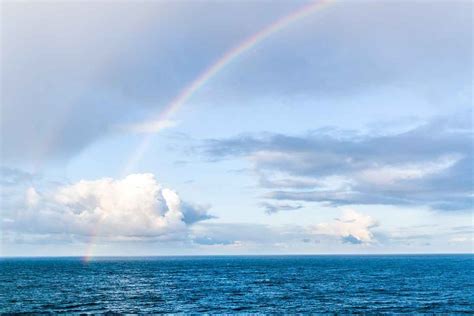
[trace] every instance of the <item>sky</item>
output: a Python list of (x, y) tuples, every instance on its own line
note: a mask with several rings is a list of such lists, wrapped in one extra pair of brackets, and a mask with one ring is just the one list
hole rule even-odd
[(155, 255), (445, 253), (473, 253), (473, 72), (472, 1), (466, 1), (283, 1), (6, 1), (1, 2), (1, 49), (0, 256), (46, 256)]

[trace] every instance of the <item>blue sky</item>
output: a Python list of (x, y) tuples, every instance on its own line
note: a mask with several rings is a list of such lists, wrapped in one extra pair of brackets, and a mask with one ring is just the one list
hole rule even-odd
[[(193, 254), (472, 252), (473, 169), (472, 124), (472, 3), (468, 1), (335, 1), (324, 9), (288, 25), (237, 57), (202, 86), (161, 129), (142, 128), (156, 125), (153, 120), (177, 94), (226, 52), (280, 18), (290, 14), (308, 2), (277, 1), (216, 2), (211, 1), (109, 2), (28, 2), (2, 1), (1, 108), (1, 255), (136, 255)], [(142, 139), (152, 134), (152, 142), (145, 154), (124, 175), (124, 169)]]

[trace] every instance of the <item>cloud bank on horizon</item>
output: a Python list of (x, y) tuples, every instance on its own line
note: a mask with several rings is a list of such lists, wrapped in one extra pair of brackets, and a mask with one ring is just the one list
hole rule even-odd
[[(6, 0), (1, 3), (0, 183), (1, 255), (82, 254), (91, 243), (97, 243), (96, 254), (306, 253), (393, 252), (472, 252), (473, 177), (472, 46), (472, 1), (435, 2), (339, 1), (276, 32), (221, 69), (187, 101), (179, 113), (165, 121), (152, 120), (185, 86), (240, 42), (305, 5), (308, 1), (244, 2), (181, 1), (135, 2), (19, 2)], [(124, 167), (146, 134), (156, 134), (142, 160), (127, 174), (123, 174)]]
[[(160, 185), (152, 174), (133, 174), (121, 179), (106, 178), (89, 181), (82, 180), (73, 184), (44, 187), (40, 189), (30, 186), (28, 182), (17, 181), (14, 185), (24, 187), (24, 196), (3, 196), (9, 206), (2, 214), (3, 241), (14, 240), (20, 236), (30, 242), (36, 242), (34, 238), (81, 242), (92, 244), (98, 242), (163, 242), (178, 241), (190, 244), (213, 246), (234, 246), (246, 243), (272, 243), (274, 236), (283, 241), (288, 241), (286, 234), (290, 234), (290, 241), (295, 239), (301, 242), (305, 238), (316, 236), (335, 239), (355, 244), (369, 244), (375, 241), (372, 229), (378, 225), (370, 216), (360, 214), (351, 209), (342, 209), (342, 217), (331, 222), (291, 228), (281, 236), (277, 228), (268, 227), (237, 225), (228, 231), (220, 231), (221, 227), (204, 224), (200, 226), (200, 222), (213, 218), (206, 207), (183, 202), (176, 192)], [(265, 229), (268, 234), (262, 239), (260, 235)], [(15, 174), (14, 170), (4, 170), (5, 173)]]

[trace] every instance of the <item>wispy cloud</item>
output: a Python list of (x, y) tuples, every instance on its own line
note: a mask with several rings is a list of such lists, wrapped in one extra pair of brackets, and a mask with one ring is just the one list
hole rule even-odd
[(442, 210), (471, 209), (473, 204), (472, 185), (472, 169), (473, 163), (472, 144), (473, 138), (472, 123), (469, 118), (472, 112), (468, 112), (461, 116), (437, 118), (428, 123), (399, 134), (377, 135), (367, 135), (356, 133), (335, 134), (331, 132), (316, 131), (304, 136), (290, 136), (278, 134), (250, 135), (227, 139), (215, 139), (206, 141), (201, 149), (212, 159), (245, 158), (252, 164), (259, 178), (260, 186), (274, 190), (266, 194), (267, 198), (278, 200), (308, 201), (328, 203), (335, 205), (359, 204), (423, 205)]
[(290, 211), (297, 210), (303, 208), (303, 206), (299, 204), (294, 205), (286, 204), (278, 204), (265, 202), (262, 202), (258, 205), (263, 208), (264, 208), (265, 212), (266, 213), (270, 215), (281, 211)]
[(177, 121), (167, 120), (162, 120), (158, 119), (156, 120), (146, 121), (138, 123), (121, 126), (123, 130), (135, 133), (156, 133), (169, 128), (175, 127), (178, 123)]

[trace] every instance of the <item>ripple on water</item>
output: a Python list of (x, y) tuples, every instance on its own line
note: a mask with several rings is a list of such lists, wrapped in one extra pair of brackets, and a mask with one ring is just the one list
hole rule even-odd
[(125, 313), (185, 313), (189, 312), (208, 313), (274, 313), (283, 312), (296, 313), (315, 312), (382, 313), (389, 312), (412, 313), (472, 313), (474, 302), (473, 255), (439, 256), (317, 256), (245, 257), (215, 257), (108, 259), (94, 260), (85, 265), (79, 258), (45, 259), (0, 259), (0, 312), (18, 312)]

